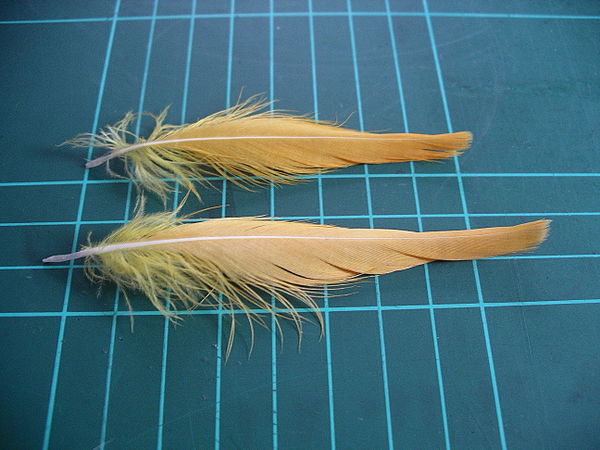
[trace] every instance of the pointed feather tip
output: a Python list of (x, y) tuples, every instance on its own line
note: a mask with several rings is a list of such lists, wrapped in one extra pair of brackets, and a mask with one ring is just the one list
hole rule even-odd
[(468, 131), (460, 131), (462, 132), (457, 132), (449, 134), (448, 137), (452, 138), (451, 145), (449, 142), (449, 147), (454, 150), (462, 150), (467, 149), (471, 146), (473, 139), (473, 134)]
[(466, 148), (470, 147), (472, 143), (473, 139), (473, 134), (469, 131), (463, 131), (457, 133), (461, 139), (463, 139), (464, 144)]
[(523, 251), (531, 250), (536, 248), (544, 242), (548, 236), (550, 227), (551, 220), (543, 219), (522, 224), (515, 226), (522, 232), (523, 242)]

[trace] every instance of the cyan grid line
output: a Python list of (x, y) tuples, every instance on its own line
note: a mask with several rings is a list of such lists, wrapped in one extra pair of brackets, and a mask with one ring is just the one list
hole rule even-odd
[[(317, 311), (325, 314), (343, 312), (377, 312), (379, 308), (383, 311), (418, 311), (441, 310), (474, 309), (480, 309), (480, 305), (476, 302), (466, 302), (468, 303), (419, 304), (386, 305), (378, 306), (319, 307), (315, 309), (303, 308), (294, 309), (301, 313), (310, 313)], [(540, 308), (558, 306), (571, 306), (600, 304), (600, 299), (591, 299), (574, 299), (527, 301), (485, 302), (485, 308), (507, 308), (530, 307)], [(53, 317), (106, 317), (115, 315), (113, 311), (46, 311), (44, 312), (6, 312), (0, 313), (0, 318), (30, 318)], [(120, 310), (115, 313), (119, 317), (163, 316), (161, 312), (153, 310), (130, 311), (126, 310)], [(178, 311), (177, 316), (210, 315), (223, 316), (219, 310), (209, 309)], [(248, 309), (249, 312), (257, 314), (270, 314), (267, 310), (259, 309)], [(245, 310), (235, 309), (226, 313), (239, 314), (246, 314)], [(278, 308), (278, 312), (287, 313), (289, 309)]]
[[(215, 450), (220, 449), (220, 427), (221, 391), (222, 358), (222, 351), (223, 313), (223, 308), (220, 304), (217, 310), (218, 315), (217, 318), (217, 332), (216, 355), (217, 365), (216, 363), (215, 384), (215, 429), (214, 434), (215, 446)], [(221, 218), (227, 217), (226, 215), (227, 181), (224, 179), (222, 184), (221, 209)]]
[[(48, 449), (50, 441), (58, 381), (66, 321), (66, 317), (61, 317), (59, 328), (50, 392), (45, 426), (43, 442), (42, 446), (44, 450)], [(91, 126), (92, 133), (97, 130), (104, 92), (105, 85), (114, 39), (120, 5), (120, 0), (116, 0), (114, 8), (113, 20), (111, 24), (100, 82), (92, 127)], [(87, 182), (89, 174), (87, 167), (84, 171), (78, 206), (77, 215), (71, 248), (72, 253), (77, 247), (87, 187)], [(69, 300), (71, 291), (74, 265), (74, 261), (70, 261), (67, 277), (62, 309), (64, 313), (68, 310)], [(93, 147), (89, 146), (87, 153), (88, 160), (91, 156), (93, 151)]]
[[(592, 15), (535, 14), (490, 13), (448, 12), (431, 12), (427, 14), (432, 17), (467, 18), (527, 19), (550, 20), (600, 20), (600, 16)], [(344, 17), (349, 15), (357, 17), (387, 17), (387, 12), (367, 11), (355, 11), (350, 13), (346, 11), (335, 11), (327, 12), (323, 11), (303, 12), (275, 12), (273, 17), (304, 17), (308, 16), (319, 17)], [(188, 15), (190, 14), (162, 15), (155, 16), (157, 20), (183, 20), (192, 18), (197, 19), (226, 19), (233, 16), (237, 18), (269, 18), (269, 12), (261, 13), (256, 13), (221, 13)], [(86, 18), (42, 19), (2, 20), (0, 25), (81, 23), (106, 22), (113, 20), (109, 17), (92, 17)], [(425, 17), (427, 13), (415, 11), (391, 11), (391, 17)], [(121, 22), (152, 20), (153, 16), (124, 16), (116, 19)]]
[[(451, 448), (447, 413), (446, 400), (441, 362), (436, 321), (435, 315), (435, 311), (432, 307), (429, 312), (435, 361), (441, 412), (444, 435), (445, 446), (447, 450)], [(410, 129), (409, 125), (403, 85), (396, 41), (392, 20), (392, 16), (390, 13), (387, 18), (388, 29), (389, 33), (396, 80), (405, 133), (409, 133)], [(424, 231), (423, 224), (423, 216), (421, 212), (421, 205), (414, 162), (410, 161), (409, 165), (412, 178), (412, 186), (415, 199), (415, 208), (419, 232)], [(428, 305), (433, 306), (433, 299), (429, 267), (426, 263), (423, 267), (425, 280)], [(385, 0), (386, 11), (390, 12), (389, 0)]]
[[(222, 371), (222, 359), (223, 355), (222, 350), (223, 316), (223, 307), (219, 304), (218, 311), (217, 342), (216, 353), (217, 363), (216, 361), (215, 402), (215, 450), (220, 450), (221, 401)], [(226, 108), (231, 107), (232, 71), (233, 63), (233, 54), (235, 17), (234, 13), (236, 8), (235, 0), (230, 0), (230, 7), (228, 46), (227, 73), (226, 82)], [(226, 217), (227, 187), (227, 181), (224, 177), (222, 180), (221, 215), (222, 218)]]
[[(486, 350), (493, 393), (501, 448), (506, 449), (507, 447), (502, 412), (498, 390), (492, 349), (486, 312), (477, 262), (473, 259), (472, 266), (474, 275), (482, 322)], [(453, 133), (453, 128), (446, 95), (444, 82), (431, 18), (429, 14), (429, 9), (427, 0), (422, 0), (423, 7), (435, 65), (437, 78), (442, 99), (444, 114), (447, 124), (448, 131)], [(471, 229), (469, 214), (458, 157), (454, 156), (454, 160), (457, 179), (466, 228)]]
[[(335, 413), (335, 409), (333, 393), (333, 378), (332, 359), (329, 311), (324, 311), (323, 317), (325, 330), (324, 330), (326, 350), (327, 381), (328, 395), (329, 421), (330, 447), (333, 450), (336, 448)], [(316, 54), (316, 44), (314, 27), (313, 0), (308, 0), (307, 4), (309, 13), (308, 15), (309, 37), (311, 65), (311, 75), (313, 99), (313, 107), (315, 120), (319, 121), (319, 109), (318, 86)], [(317, 182), (318, 204), (319, 215), (318, 220), (321, 225), (325, 224), (322, 173), (316, 174)], [(329, 296), (326, 286), (323, 292), (323, 303), (325, 309), (329, 309)]]
[[(100, 442), (99, 446), (101, 450), (105, 448), (107, 442), (108, 420), (111, 389), (112, 375), (114, 360), (117, 320), (121, 293), (118, 289), (115, 291), (114, 304), (112, 314), (110, 340), (108, 354), (107, 372), (106, 379), (102, 418)], [(143, 72), (138, 105), (137, 109), (139, 113), (143, 112), (146, 93), (148, 76), (152, 50), (156, 20), (151, 20), (149, 28)], [(124, 214), (124, 221), (126, 222), (130, 215), (132, 199), (134, 188), (132, 180), (128, 180), (128, 184)], [(140, 134), (142, 117), (138, 116), (135, 127), (136, 136)], [(153, 16), (156, 16), (158, 8), (159, 0), (155, 0), (153, 4)]]
[[(386, 423), (386, 428), (388, 444), (389, 449), (394, 449), (393, 432), (388, 377), (386, 348), (383, 319), (380, 307), (377, 312), (377, 318), (379, 331), (380, 356), (382, 367), (382, 373), (384, 396)], [(349, 30), (356, 95), (359, 126), (360, 131), (364, 131), (364, 122), (362, 100), (360, 76), (358, 66), (358, 57), (356, 47), (356, 42), (352, 12), (352, 4), (351, 0), (347, 0), (346, 4), (348, 15)], [(366, 196), (369, 228), (373, 229), (374, 225), (372, 199), (371, 186), (368, 165), (363, 165)], [(379, 276), (374, 276), (374, 282), (376, 301), (377, 306), (381, 307), (381, 298)]]
[[(600, 177), (600, 173), (593, 172), (587, 173), (551, 173), (547, 172), (515, 173), (479, 173), (467, 172), (460, 175), (464, 178), (477, 178), (496, 177), (517, 178), (544, 177), (559, 178)], [(0, 182), (0, 188), (7, 187), (40, 186), (65, 185), (77, 185), (82, 184), (81, 180), (50, 180), (46, 181), (28, 181)], [(323, 179), (341, 179), (364, 178), (364, 173), (350, 173), (344, 174), (324, 173), (320, 175), (308, 175), (298, 177), (303, 180)], [(413, 174), (407, 173), (370, 173), (369, 178), (412, 178)], [(413, 177), (422, 178), (456, 178), (458, 174), (452, 173), (416, 173)], [(87, 184), (122, 184), (130, 182), (126, 179), (98, 179), (94, 180), (88, 180)], [(201, 179), (207, 181), (222, 181), (223, 177), (209, 176)], [(178, 181), (173, 178), (161, 178), (161, 181), (172, 182)], [(232, 180), (237, 180), (241, 178), (238, 177), (231, 177)], [(201, 181), (198, 179), (190, 178), (194, 181)], [(133, 178), (134, 182), (140, 180)], [(252, 179), (256, 179), (256, 177), (248, 177)]]
[[(274, 450), (278, 449), (278, 409), (277, 376), (277, 345), (276, 318), (272, 314), (271, 319), (271, 390), (272, 412), (272, 445)], [(274, 70), (275, 72), (274, 41), (274, 4), (273, 0), (269, 0), (269, 98), (270, 102), (268, 110), (273, 111), (273, 102), (275, 99), (275, 79)], [(269, 209), (271, 218), (276, 215), (275, 206), (275, 195), (274, 182), (269, 183), (269, 198), (270, 204)], [(274, 297), (271, 297), (272, 306), (276, 308), (276, 301)]]

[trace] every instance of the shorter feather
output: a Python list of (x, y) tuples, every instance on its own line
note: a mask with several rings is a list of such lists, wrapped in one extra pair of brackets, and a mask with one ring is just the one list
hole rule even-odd
[[(343, 286), (363, 276), (383, 274), (438, 260), (448, 261), (481, 258), (528, 250), (537, 246), (546, 238), (549, 221), (541, 220), (514, 226), (453, 231), (417, 232), (383, 229), (352, 229), (306, 223), (267, 220), (262, 218), (227, 218), (188, 223), (171, 212), (138, 217), (115, 231), (98, 244), (88, 246), (76, 253), (45, 258), (43, 262), (56, 262), (85, 257), (86, 273), (92, 281), (114, 281), (121, 290), (142, 290), (154, 306), (165, 315), (172, 317), (178, 305), (188, 309), (204, 306), (220, 306), (229, 311), (240, 310), (261, 323), (253, 308), (265, 310), (279, 317), (292, 318), (301, 334), (302, 319), (294, 304), (293, 299), (313, 310), (322, 325), (320, 312), (312, 296), (325, 286)], [(276, 298), (277, 306), (271, 304), (270, 297)]]
[(107, 164), (114, 158), (125, 160), (126, 175), (144, 188), (154, 192), (165, 199), (171, 188), (167, 180), (176, 179), (188, 190), (199, 196), (194, 182), (207, 183), (207, 176), (221, 176), (245, 188), (266, 183), (296, 183), (304, 176), (358, 164), (371, 164), (410, 161), (425, 161), (449, 158), (457, 155), (469, 146), (472, 138), (471, 133), (463, 132), (436, 135), (393, 133), (381, 134), (364, 132), (343, 128), (334, 123), (314, 120), (309, 117), (286, 114), (280, 111), (263, 111), (270, 103), (253, 97), (233, 107), (206, 117), (194, 123), (177, 126), (163, 124), (167, 111), (153, 117), (157, 123), (153, 131), (146, 139), (136, 135), (128, 129), (137, 116), (129, 112), (121, 121), (94, 134), (81, 135), (65, 143), (78, 147), (95, 147), (108, 149), (108, 153), (87, 163), (86, 167), (91, 168), (106, 163), (110, 173), (115, 175)]

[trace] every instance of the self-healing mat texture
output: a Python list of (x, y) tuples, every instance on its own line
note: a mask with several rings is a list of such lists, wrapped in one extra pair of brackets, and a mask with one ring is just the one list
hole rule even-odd
[[(12, 0), (0, 5), (0, 33), (3, 44), (0, 185), (2, 247), (0, 256), (1, 386), (0, 439), (2, 448), (37, 449), (194, 449), (587, 448), (600, 447), (600, 75), (600, 3), (592, 1), (302, 0), (69, 1), (49, 2)], [(155, 113), (170, 104), (169, 122), (186, 123), (234, 104), (242, 97), (262, 92), (281, 108), (332, 120), (346, 120), (351, 128), (377, 131), (434, 133), (465, 130), (474, 132), (473, 147), (456, 160), (354, 167), (311, 178), (299, 185), (244, 191), (215, 177), (214, 188), (200, 188), (205, 204), (189, 199), (185, 212), (211, 206), (201, 217), (264, 215), (345, 226), (427, 230), (510, 225), (541, 218), (553, 219), (550, 238), (536, 251), (472, 262), (436, 263), (362, 282), (343, 295), (320, 298), (327, 333), (320, 339), (318, 326), (307, 323), (300, 352), (292, 323), (283, 324), (283, 344), (271, 329), (257, 328), (252, 356), (250, 332), (241, 315), (231, 359), (223, 358), (231, 321), (222, 311), (197, 310), (184, 314), (180, 326), (173, 326), (140, 295), (132, 295), (134, 330), (125, 301), (109, 284), (100, 292), (85, 279), (80, 262), (42, 266), (42, 257), (75, 250), (91, 231), (97, 239), (131, 218), (136, 193), (128, 180), (110, 178), (102, 168), (85, 170), (82, 165), (91, 152), (55, 146), (81, 132), (93, 132), (133, 109)], [(169, 199), (169, 208), (182, 201), (183, 191)], [(142, 120), (135, 131), (146, 132), (151, 124)], [(161, 203), (151, 198), (148, 210), (160, 210)]]

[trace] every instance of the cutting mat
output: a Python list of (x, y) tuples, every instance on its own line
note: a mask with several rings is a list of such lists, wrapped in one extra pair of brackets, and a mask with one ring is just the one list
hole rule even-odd
[[(0, 7), (0, 34), (5, 46), (0, 83), (4, 115), (1, 126), (0, 192), (3, 251), (0, 255), (1, 388), (0, 439), (3, 448), (109, 449), (424, 448), (594, 448), (600, 447), (600, 232), (600, 90), (600, 3), (591, 1), (507, 1), (387, 0), (301, 1), (235, 0), (39, 2), (5, 0)], [(363, 282), (344, 295), (321, 300), (327, 334), (320, 341), (318, 326), (307, 324), (300, 352), (292, 325), (285, 323), (283, 344), (270, 329), (257, 329), (253, 354), (249, 357), (250, 333), (241, 320), (231, 358), (224, 362), (224, 348), (231, 320), (218, 311), (200, 310), (186, 314), (180, 326), (172, 326), (140, 296), (133, 296), (134, 331), (126, 305), (110, 284), (98, 295), (77, 264), (41, 266), (41, 257), (76, 249), (91, 231), (98, 238), (129, 219), (136, 194), (129, 181), (112, 179), (101, 169), (83, 170), (88, 151), (55, 146), (64, 140), (116, 121), (128, 110), (158, 112), (170, 104), (169, 122), (186, 122), (235, 104), (240, 92), (278, 99), (277, 107), (332, 120), (348, 119), (347, 126), (361, 129), (435, 133), (468, 129), (474, 131), (474, 146), (458, 159), (445, 162), (359, 166), (311, 178), (301, 185), (247, 192), (214, 178), (215, 189), (203, 189), (204, 206), (190, 201), (185, 209), (222, 205), (202, 217), (265, 215), (347, 226), (433, 230), (514, 224), (540, 218), (553, 219), (551, 238), (536, 251), (472, 262), (436, 263)]]

